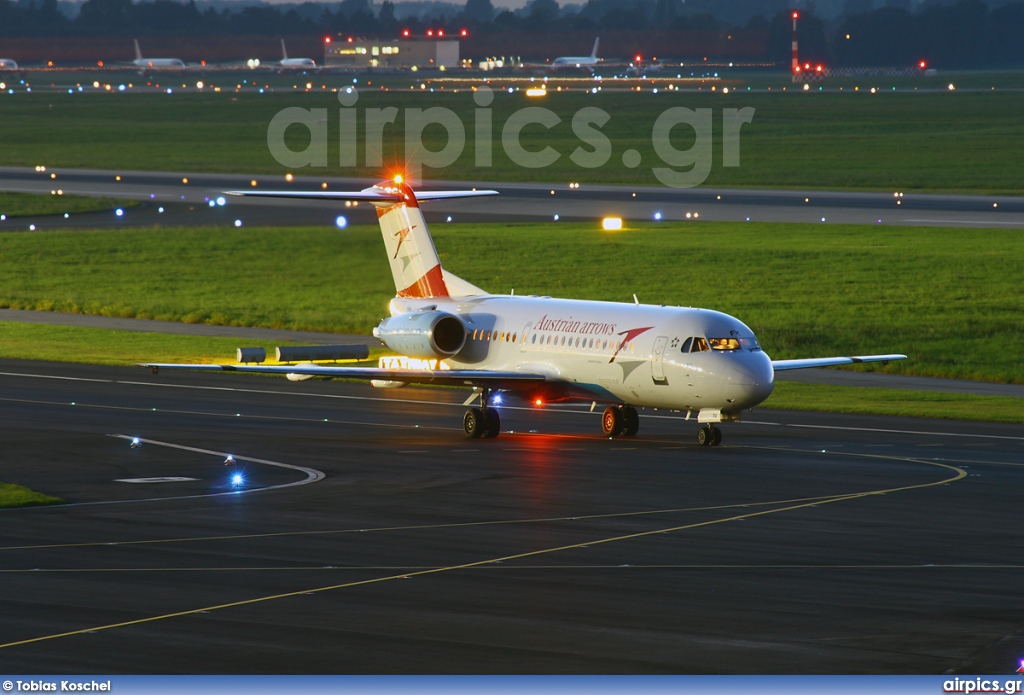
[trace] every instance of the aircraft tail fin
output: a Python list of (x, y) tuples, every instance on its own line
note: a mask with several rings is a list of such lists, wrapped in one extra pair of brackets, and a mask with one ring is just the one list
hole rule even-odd
[(596, 37), (594, 45), (590, 57), (593, 58), (597, 58), (597, 55), (599, 46), (599, 42), (600, 38)]
[(282, 54), (282, 58), (283, 60), (287, 60), (288, 58), (284, 40), (282, 37), (281, 42)]
[(140, 49), (138, 39), (133, 39), (134, 43), (135, 57), (136, 60), (142, 60), (142, 57)]
[(229, 195), (302, 199), (368, 201), (376, 207), (378, 220), (390, 263), (397, 296), (405, 298), (419, 298), (480, 295), (487, 292), (443, 270), (426, 223), (418, 204), (422, 201), (497, 195), (495, 190), (434, 191), (421, 192), (418, 197), (399, 176), (392, 181), (387, 181), (357, 192), (311, 191), (227, 191)]

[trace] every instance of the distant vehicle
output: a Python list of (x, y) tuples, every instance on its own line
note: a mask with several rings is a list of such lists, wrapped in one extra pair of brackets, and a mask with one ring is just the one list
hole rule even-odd
[(776, 371), (906, 359), (902, 354), (771, 360), (762, 349), (751, 329), (734, 317), (713, 310), (652, 305), (624, 303), (490, 293), (444, 270), (419, 206), (422, 201), (494, 195), (494, 190), (434, 191), (417, 194), (399, 176), (361, 191), (236, 191), (232, 195), (335, 201), (354, 200), (374, 204), (397, 292), (390, 304), (391, 313), (372, 333), (396, 353), (427, 362), (429, 370), (304, 364), (276, 366), (144, 363), (149, 368), (251, 372), (316, 377), (363, 379), (381, 388), (419, 383), (473, 388), (462, 423), (467, 438), (495, 438), (501, 429), (498, 407), (506, 396), (516, 396), (538, 407), (554, 401), (579, 401), (604, 404), (602, 431), (608, 437), (635, 436), (639, 427), (637, 406), (683, 411), (701, 426), (697, 438), (700, 445), (717, 446), (723, 437), (716, 423), (739, 420), (741, 412), (757, 406), (772, 393)]
[(282, 71), (291, 70), (308, 70), (317, 68), (315, 61), (308, 58), (288, 58), (284, 39), (281, 39), (282, 59), (279, 64)]
[(591, 54), (588, 56), (566, 56), (555, 58), (549, 67), (553, 71), (584, 68), (592, 71), (594, 66), (602, 60), (597, 57), (599, 42), (599, 37), (595, 39)]
[(186, 68), (185, 64), (182, 60), (175, 58), (143, 58), (141, 52), (138, 40), (134, 38), (135, 58), (133, 65), (138, 68), (144, 73), (153, 70), (183, 70)]
[(15, 60), (9, 59), (0, 58), (0, 71), (15, 71), (20, 70)]

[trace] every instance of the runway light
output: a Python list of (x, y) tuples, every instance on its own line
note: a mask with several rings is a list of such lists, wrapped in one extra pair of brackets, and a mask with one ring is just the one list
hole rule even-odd
[(606, 217), (602, 219), (602, 229), (606, 231), (612, 231), (621, 230), (623, 225), (622, 218), (616, 217)]
[(654, 213), (653, 218), (656, 221), (660, 221), (662, 218), (662, 214), (660, 211)]
[(130, 446), (132, 448), (140, 448), (141, 446), (141, 442), (140, 438), (136, 437), (133, 437), (131, 441)]
[(124, 213), (123, 210), (124, 209), (118, 208), (115, 212), (116, 216), (121, 217), (122, 217)]
[(236, 219), (234, 222), (234, 226), (237, 228), (242, 226), (242, 220), (240, 219)]
[(952, 83), (951, 82), (948, 86), (948, 90), (950, 91), (954, 91), (955, 89), (955, 85)]
[(158, 208), (158, 213), (161, 213), (161, 215), (164, 211), (164, 206), (163, 208), (162, 206)]
[(553, 220), (555, 221), (559, 221), (560, 217), (557, 213), (553, 216)]
[(293, 176), (291, 173), (287, 173), (289, 174), (286, 174), (285, 178), (287, 182), (292, 182), (294, 177)]
[(231, 478), (231, 482), (234, 487), (240, 487), (244, 482), (244, 477), (240, 474), (234, 474)]
[(491, 399), (491, 404), (496, 405), (500, 405), (502, 402), (502, 398), (501, 394), (495, 394)]
[(209, 200), (208, 202), (208, 206), (211, 207), (215, 207), (217, 203), (216, 202), (215, 200)]
[(226, 203), (226, 199), (222, 196), (221, 196), (216, 199), (216, 204), (219, 206), (224, 206)]

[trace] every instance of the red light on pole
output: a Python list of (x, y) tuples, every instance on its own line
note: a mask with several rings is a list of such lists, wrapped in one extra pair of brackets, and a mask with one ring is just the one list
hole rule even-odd
[(466, 29), (462, 29), (460, 32), (460, 36), (464, 37), (468, 36), (468, 30)]
[(637, 63), (641, 62), (642, 58), (642, 56), (638, 54), (639, 55), (636, 55), (634, 59)]
[(325, 37), (324, 42), (327, 44), (331, 43), (331, 38), (329, 37)]
[(354, 41), (353, 37), (348, 37), (347, 40), (348, 43), (353, 43)]
[(443, 29), (439, 29), (438, 32), (438, 37), (443, 37), (444, 35), (444, 31)]
[(799, 14), (797, 11), (793, 11), (795, 12), (792, 12), (792, 18), (795, 20), (799, 18)]
[(402, 36), (405, 37), (409, 37), (410, 35), (410, 30), (408, 29), (403, 29), (402, 32)]
[(426, 33), (427, 36), (429, 37), (433, 37), (433, 31), (432, 29), (428, 29)]
[(923, 60), (919, 62), (919, 68), (921, 69), (925, 69), (926, 67), (926, 61)]

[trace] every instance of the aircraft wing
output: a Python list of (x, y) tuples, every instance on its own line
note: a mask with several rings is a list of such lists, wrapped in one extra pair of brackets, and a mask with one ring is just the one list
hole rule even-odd
[(285, 375), (290, 374), (315, 377), (344, 378), (401, 382), (411, 384), (430, 384), (454, 386), (477, 386), (495, 389), (513, 389), (527, 385), (544, 383), (547, 379), (545, 375), (536, 373), (502, 372), (479, 370), (439, 370), (435, 371), (413, 370), (397, 370), (363, 367), (333, 366), (308, 364), (271, 366), (236, 364), (186, 364), (164, 363), (141, 363), (136, 366), (151, 368), (155, 371), (162, 369), (261, 373)]
[(800, 369), (815, 368), (873, 362), (885, 362), (903, 360), (907, 359), (907, 355), (897, 354), (881, 355), (800, 359), (786, 360), (773, 360), (772, 365), (775, 372)]
[[(297, 199), (389, 201), (398, 201), (403, 199), (401, 191), (397, 188), (390, 192), (382, 190), (342, 191), (226, 191), (226, 195), (254, 197), (290, 198)], [(424, 201), (498, 195), (498, 190), (467, 190), (465, 191), (416, 191), (415, 196), (418, 201)]]

